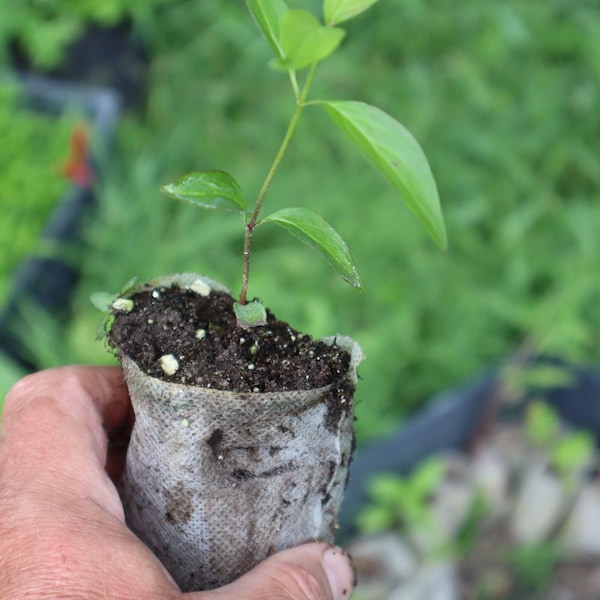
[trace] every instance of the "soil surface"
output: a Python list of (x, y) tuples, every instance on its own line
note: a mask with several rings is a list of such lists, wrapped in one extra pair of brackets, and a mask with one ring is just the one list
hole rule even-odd
[(287, 323), (279, 321), (269, 311), (267, 324), (247, 330), (239, 327), (233, 310), (233, 299), (229, 294), (213, 291), (207, 296), (177, 287), (144, 289), (131, 296), (135, 307), (129, 312), (116, 312), (108, 337), (108, 344), (115, 349), (118, 356), (127, 355), (147, 374), (165, 381), (230, 391), (263, 392), (316, 388), (341, 382), (347, 372), (350, 361), (350, 355), (335, 345), (329, 346), (291, 328)]

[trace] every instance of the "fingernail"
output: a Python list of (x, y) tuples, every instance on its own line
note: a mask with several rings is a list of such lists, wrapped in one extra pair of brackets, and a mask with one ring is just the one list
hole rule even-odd
[(348, 555), (338, 548), (332, 546), (324, 552), (322, 559), (322, 564), (328, 578), (334, 600), (346, 600), (349, 598), (355, 583), (355, 579), (353, 569)]

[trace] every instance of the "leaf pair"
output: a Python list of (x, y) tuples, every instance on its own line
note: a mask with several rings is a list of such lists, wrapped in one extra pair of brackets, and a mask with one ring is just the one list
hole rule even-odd
[[(379, 0), (325, 0), (323, 7), (323, 16), (326, 26), (322, 27), (316, 18), (307, 11), (290, 11), (283, 0), (246, 0), (247, 5), (264, 37), (268, 42), (277, 58), (283, 60), (289, 57), (290, 51), (295, 46), (292, 42), (298, 38), (298, 32), (301, 27), (308, 27), (314, 37), (312, 42), (321, 41), (315, 45), (321, 49), (316, 54), (323, 52), (323, 48), (330, 44), (336, 47), (336, 37), (340, 36), (339, 32), (334, 34), (327, 40), (327, 34), (317, 32), (318, 28), (326, 29), (357, 16), (373, 5)], [(292, 13), (292, 16), (283, 17), (287, 13)], [(293, 30), (297, 24), (299, 30)]]
[[(302, 208), (287, 208), (272, 213), (258, 222), (256, 226), (269, 222), (277, 224), (308, 245), (321, 253), (343, 279), (355, 287), (361, 288), (361, 281), (347, 246), (343, 239), (323, 217), (310, 209)], [(217, 209), (246, 214), (247, 205), (239, 184), (231, 175), (222, 171), (202, 171), (189, 174), (174, 183), (162, 187), (161, 191), (178, 200), (193, 204), (199, 207)]]
[[(282, 0), (247, 0), (247, 4), (263, 35), (271, 47), (276, 57), (272, 64), (279, 69), (294, 71), (302, 69), (321, 61), (330, 55), (338, 48), (345, 36), (345, 31), (332, 26), (352, 16), (352, 8), (343, 5), (356, 4), (365, 4), (364, 0), (327, 2), (325, 8), (325, 20), (328, 25), (322, 25), (313, 14), (306, 10), (290, 10)], [(369, 0), (369, 5), (377, 0)]]

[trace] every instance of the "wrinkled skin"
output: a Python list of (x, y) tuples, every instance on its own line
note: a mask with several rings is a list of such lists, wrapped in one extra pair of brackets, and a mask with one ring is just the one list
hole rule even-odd
[(341, 600), (350, 596), (353, 576), (348, 560), (341, 551), (325, 544), (308, 544), (274, 555), (235, 582), (219, 590), (182, 594), (166, 571), (150, 551), (126, 528), (122, 507), (114, 483), (122, 471), (133, 415), (120, 369), (114, 368), (89, 367), (66, 367), (38, 373), (21, 380), (8, 395), (5, 405), (0, 442), (0, 600), (29, 599), (55, 599), (173, 600), (186, 598), (202, 600)]

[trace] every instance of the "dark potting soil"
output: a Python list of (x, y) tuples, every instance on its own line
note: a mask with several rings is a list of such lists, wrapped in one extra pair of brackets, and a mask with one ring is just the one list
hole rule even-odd
[[(147, 374), (168, 382), (206, 387), (222, 390), (248, 392), (267, 392), (317, 388), (338, 382), (337, 393), (347, 392), (351, 396), (350, 383), (342, 380), (348, 369), (350, 355), (335, 345), (329, 346), (291, 328), (287, 323), (279, 321), (268, 311), (267, 325), (246, 329), (239, 328), (233, 309), (233, 299), (229, 294), (213, 291), (207, 297), (178, 287), (169, 287), (140, 291), (131, 296), (135, 307), (129, 312), (117, 312), (108, 336), (108, 344), (116, 349), (118, 355), (127, 355)], [(172, 375), (166, 375), (160, 359), (171, 354), (176, 361), (177, 369)]]

